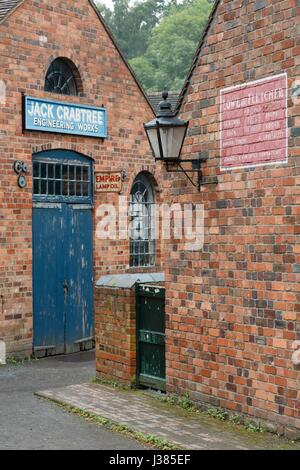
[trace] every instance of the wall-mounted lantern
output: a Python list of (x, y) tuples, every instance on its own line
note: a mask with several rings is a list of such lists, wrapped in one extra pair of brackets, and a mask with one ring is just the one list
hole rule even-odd
[[(200, 190), (201, 185), (203, 184), (202, 163), (207, 160), (207, 157), (201, 157), (194, 159), (187, 159), (181, 160), (181, 152), (188, 127), (190, 121), (185, 121), (180, 119), (174, 115), (171, 104), (168, 100), (168, 93), (165, 89), (162, 94), (163, 101), (160, 102), (158, 112), (156, 118), (149, 122), (144, 124), (144, 128), (146, 133), (154, 156), (156, 160), (160, 160), (165, 162), (167, 167), (167, 171), (184, 173), (188, 178), (192, 184)], [(197, 173), (197, 183), (189, 175), (189, 173)], [(182, 165), (187, 163), (191, 164), (191, 169), (185, 169)]]

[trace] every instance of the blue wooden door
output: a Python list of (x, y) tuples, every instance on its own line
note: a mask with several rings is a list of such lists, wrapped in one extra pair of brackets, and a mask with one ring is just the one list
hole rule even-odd
[(93, 309), (93, 261), (92, 256), (93, 246), (92, 207), (92, 167), (90, 161), (79, 155), (63, 151), (41, 153), (34, 156), (33, 165), (33, 281), (34, 333), (33, 348), (36, 356), (41, 356), (74, 352), (92, 347), (94, 332)]
[(83, 346), (86, 348), (88, 344), (92, 343), (94, 334), (93, 309), (93, 281), (92, 274), (93, 270), (92, 257), (92, 249), (93, 245), (92, 234), (92, 212), (85, 207), (78, 205), (72, 205), (68, 207), (67, 223), (68, 227), (68, 256), (66, 270), (66, 278), (67, 280), (65, 288), (67, 290), (65, 298), (66, 302), (66, 352), (73, 352), (79, 350)]
[[(64, 223), (63, 208), (62, 204), (54, 204), (35, 207), (33, 211), (33, 275), (34, 319), (34, 348), (36, 353), (40, 352), (41, 356), (45, 352), (60, 354), (64, 353), (65, 348), (64, 327), (65, 323), (64, 312), (64, 291), (63, 287), (64, 279), (64, 263), (62, 241), (65, 237), (66, 227)], [(58, 250), (61, 254), (61, 257), (58, 256)]]

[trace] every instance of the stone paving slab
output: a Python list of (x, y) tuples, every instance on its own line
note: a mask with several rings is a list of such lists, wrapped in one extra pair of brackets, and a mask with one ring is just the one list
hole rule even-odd
[(251, 436), (245, 432), (228, 430), (228, 424), (216, 422), (212, 424), (212, 418), (207, 418), (201, 413), (194, 415), (176, 410), (140, 392), (119, 390), (105, 385), (86, 383), (87, 384), (72, 385), (56, 389), (37, 392), (38, 396), (83, 409), (110, 420), (115, 423), (128, 426), (132, 429), (147, 434), (151, 434), (174, 443), (178, 448), (200, 450), (224, 450), (231, 449), (235, 450), (264, 449), (274, 448), (274, 439), (276, 448), (281, 448), (277, 438), (271, 435), (263, 436)]

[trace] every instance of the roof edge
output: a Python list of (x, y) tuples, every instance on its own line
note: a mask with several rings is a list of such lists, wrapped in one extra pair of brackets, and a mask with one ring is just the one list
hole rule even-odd
[(94, 0), (88, 0), (89, 4), (90, 3), (98, 17), (108, 35), (113, 43), (124, 63), (127, 68), (132, 76), (137, 85), (147, 102), (154, 115), (155, 115), (155, 111), (144, 89), (132, 68), (117, 43), (117, 41), (109, 27), (100, 13), (94, 2)]
[(12, 7), (0, 21), (0, 25), (11, 15), (23, 4), (25, 0), (21, 0), (13, 7)]
[(216, 0), (213, 6), (206, 25), (202, 34), (193, 59), (192, 64), (190, 68), (186, 79), (184, 83), (178, 99), (176, 108), (174, 112), (175, 116), (179, 113), (184, 99), (188, 89), (190, 85), (190, 81), (192, 77), (194, 71), (197, 66), (200, 54), (205, 40), (207, 36), (212, 23), (216, 15), (217, 10), (222, 0)]

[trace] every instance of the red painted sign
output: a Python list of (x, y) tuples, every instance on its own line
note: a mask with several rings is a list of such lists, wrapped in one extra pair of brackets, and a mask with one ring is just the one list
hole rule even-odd
[(282, 74), (261, 80), (221, 90), (220, 102), (221, 150), (221, 170), (228, 169), (287, 162), (287, 74)]
[(109, 172), (105, 172), (101, 173), (95, 173), (95, 191), (98, 192), (116, 192), (120, 193), (122, 189), (122, 177), (121, 173), (115, 172), (117, 173)]

